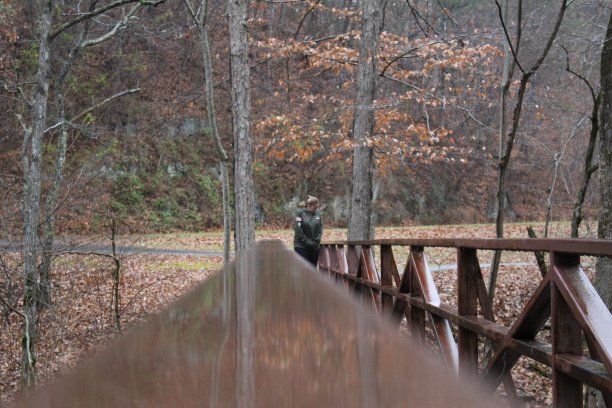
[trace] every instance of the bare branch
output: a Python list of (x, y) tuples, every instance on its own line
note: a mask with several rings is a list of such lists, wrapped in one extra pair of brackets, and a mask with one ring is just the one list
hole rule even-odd
[(312, 13), (319, 4), (321, 0), (315, 0), (317, 1), (313, 4), (311, 6), (304, 14), (300, 22), (294, 35), (294, 39), (297, 39), (298, 35), (305, 20), (310, 13)]
[(85, 41), (80, 45), (80, 49), (90, 46), (96, 45), (101, 43), (112, 37), (121, 29), (127, 26), (129, 20), (142, 5), (142, 3), (139, 3), (132, 8), (129, 13), (128, 13), (107, 33), (97, 38)]
[(26, 316), (20, 311), (15, 308), (11, 305), (1, 296), (0, 297), (0, 302), (4, 304), (6, 307), (12, 311), (17, 314), (24, 319), (26, 319)]
[(123, 91), (108, 98), (95, 105), (88, 108), (67, 121), (61, 121), (46, 129), (44, 133), (51, 131), (63, 125), (72, 123), (94, 110), (102, 106), (116, 98), (130, 94), (136, 93), (142, 90), (139, 88), (133, 88), (135, 89), (130, 89)]
[(572, 74), (584, 82), (589, 89), (593, 100), (595, 102), (597, 98), (597, 96), (594, 90), (594, 89), (588, 80), (584, 77), (578, 73), (572, 70), (570, 67), (569, 53), (565, 46), (561, 45), (561, 48), (565, 51), (566, 55), (566, 71)]
[(436, 40), (438, 41), (433, 41), (427, 44), (421, 45), (423, 46), (414, 47), (392, 58), (382, 70), (380, 76), (384, 76), (385, 73), (388, 68), (392, 65), (399, 60), (404, 58), (408, 55), (421, 49), (437, 44), (450, 42), (451, 41), (441, 40)]
[(51, 41), (62, 32), (71, 27), (79, 23), (88, 19), (104, 13), (114, 8), (133, 3), (138, 2), (142, 5), (156, 6), (165, 2), (165, 0), (118, 0), (100, 7), (92, 11), (80, 14), (78, 17), (61, 25), (51, 32), (49, 36), (49, 41)]
[[(494, 0), (497, 7), (500, 20), (506, 39), (508, 45), (511, 51), (511, 53), (516, 64), (523, 73), (525, 72), (518, 59), (518, 50), (520, 43), (520, 35), (521, 31), (520, 26), (521, 22), (521, 18), (519, 17), (517, 24), (518, 25), (517, 30), (517, 50), (515, 51), (505, 23), (502, 8), (498, 0)], [(523, 8), (519, 4), (519, 16)]]
[(421, 20), (425, 23), (428, 28), (432, 30), (435, 34), (441, 37), (441, 36), (429, 21), (421, 15), (417, 9), (410, 3), (410, 0), (405, 0), (405, 2), (408, 6), (417, 24), (426, 37), (429, 37), (429, 33), (422, 27), (420, 22), (418, 21)]

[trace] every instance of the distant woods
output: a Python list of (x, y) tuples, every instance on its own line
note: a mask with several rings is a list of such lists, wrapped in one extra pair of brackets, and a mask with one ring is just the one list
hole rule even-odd
[[(256, 224), (284, 226), (296, 199), (312, 192), (323, 199), (327, 222), (342, 226), (350, 222), (353, 149), (371, 150), (371, 219), (374, 224), (484, 222), (495, 220), (499, 200), (496, 193), (499, 146), (500, 93), (506, 36), (516, 43), (517, 27), (509, 23), (504, 32), (495, 3), (488, 1), (439, 1), (385, 2), (376, 55), (372, 129), (364, 139), (355, 139), (355, 115), (364, 105), (357, 101), (362, 12), (360, 3), (336, 0), (308, 2), (253, 2), (245, 10), (249, 36), (246, 67), (238, 71), (250, 75), (253, 197), (251, 213)], [(155, 7), (126, 7), (101, 13), (82, 44), (115, 31), (101, 45), (76, 47), (89, 14), (83, 3), (66, 3), (66, 11), (53, 22), (48, 111), (40, 150), (42, 198), (52, 192), (53, 170), (65, 134), (67, 152), (55, 210), (56, 229), (65, 232), (96, 231), (110, 215), (127, 228), (140, 231), (199, 230), (223, 226), (222, 173), (213, 140), (200, 135), (212, 134), (206, 91), (200, 38), (184, 1), (168, 1)], [(594, 101), (582, 77), (598, 90), (600, 56), (609, 10), (598, 2), (571, 2), (548, 54), (527, 86), (506, 182), (505, 213), (509, 220), (544, 220), (550, 207), (551, 219), (570, 219), (572, 207), (581, 188), (586, 150)], [(19, 220), (9, 216), (17, 204), (24, 173), (18, 158), (22, 141), (10, 135), (29, 127), (25, 101), (34, 89), (40, 45), (36, 38), (39, 20), (19, 18), (34, 12), (33, 6), (9, 2), (2, 7), (0, 24), (2, 53), (0, 72), (5, 110), (0, 112), (1, 170), (6, 198), (2, 214), (7, 228), (20, 232)], [(230, 179), (237, 164), (245, 162), (236, 154), (232, 116), (231, 57), (226, 2), (209, 0), (208, 13), (212, 80), (220, 145), (228, 154)], [(522, 5), (521, 45), (507, 52), (526, 70), (536, 63), (559, 9), (553, 0)], [(594, 182), (583, 191), (584, 204), (580, 206), (588, 230), (596, 217), (599, 189)], [(520, 70), (517, 66), (508, 82), (508, 106), (513, 106), (520, 89)], [(132, 88), (139, 94), (114, 99), (86, 112), (87, 108)], [(76, 55), (70, 71), (61, 76), (67, 56)], [(518, 2), (499, 2), (515, 17)], [(558, 181), (550, 196), (550, 186), (555, 173)], [(512, 121), (512, 109), (507, 109), (507, 120)]]

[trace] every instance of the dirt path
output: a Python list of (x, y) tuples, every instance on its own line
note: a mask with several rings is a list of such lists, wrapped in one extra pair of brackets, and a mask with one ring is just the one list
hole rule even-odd
[[(180, 255), (191, 256), (199, 256), (203, 257), (212, 256), (223, 256), (223, 253), (219, 251), (204, 251), (189, 249), (155, 248), (151, 248), (135, 246), (117, 246), (117, 251), (119, 255), (142, 254)], [(110, 254), (112, 251), (111, 246), (107, 245), (87, 244), (71, 244), (61, 243), (53, 247), (55, 253), (93, 253)], [(0, 240), (0, 253), (16, 253), (22, 251), (23, 245), (21, 242), (13, 242), (6, 240)]]

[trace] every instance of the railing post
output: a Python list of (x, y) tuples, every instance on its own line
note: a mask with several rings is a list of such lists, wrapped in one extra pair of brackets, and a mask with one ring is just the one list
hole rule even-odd
[[(583, 387), (581, 382), (564, 374), (555, 368), (557, 354), (582, 355), (582, 330), (572, 311), (558, 289), (553, 280), (551, 287), (551, 326), (553, 359), (553, 407), (560, 408), (583, 407)], [(551, 270), (555, 269), (554, 273), (559, 273), (568, 267), (577, 267), (580, 263), (579, 256), (552, 252), (550, 256)]]
[[(359, 265), (359, 257), (357, 251), (357, 246), (348, 244), (347, 249), (347, 255), (346, 253), (347, 261), (347, 272), (349, 275), (356, 276), (358, 271)], [(353, 280), (349, 280), (349, 291), (353, 292), (354, 294), (359, 295), (359, 286)]]
[[(461, 317), (477, 317), (478, 286), (475, 277), (474, 265), (477, 261), (476, 254), (476, 250), (471, 248), (457, 248), (458, 282), (458, 312)], [(461, 373), (470, 373), (476, 376), (478, 367), (478, 339), (477, 334), (460, 326), (459, 329), (459, 365)]]
[[(424, 302), (425, 298), (423, 292), (419, 284), (416, 268), (415, 258), (424, 252), (424, 248), (420, 246), (411, 246), (408, 262), (409, 267), (405, 273), (409, 273), (410, 293), (411, 297), (420, 297)], [(425, 310), (410, 305), (410, 328), (413, 339), (414, 339), (421, 344), (424, 344), (425, 338)]]
[[(392, 249), (390, 245), (381, 245), (380, 251), (381, 255), (381, 287), (391, 287), (393, 284), (393, 270), (397, 268), (394, 259)], [(382, 291), (381, 296), (382, 310), (383, 314), (390, 316), (393, 309), (393, 296), (392, 296)]]

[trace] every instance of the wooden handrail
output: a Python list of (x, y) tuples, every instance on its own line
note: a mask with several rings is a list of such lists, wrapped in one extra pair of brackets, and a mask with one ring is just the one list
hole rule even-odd
[(578, 239), (547, 239), (543, 238), (515, 239), (480, 239), (454, 238), (426, 239), (418, 238), (414, 239), (383, 239), (367, 241), (324, 241), (322, 245), (334, 245), (381, 246), (386, 245), (401, 246), (439, 247), (454, 248), (465, 248), (487, 250), (528, 251), (557, 252), (580, 255), (605, 256), (612, 256), (612, 241), (606, 240)]
[(26, 407), (120, 407), (130, 406), (173, 407), (347, 407), (395, 407), (399, 406), (481, 408), (491, 407), (481, 390), (449, 373), (425, 355), (417, 345), (400, 336), (347, 294), (339, 291), (313, 270), (311, 265), (279, 243), (263, 242), (238, 254), (234, 262), (144, 325), (128, 333), (121, 340), (72, 374), (51, 386), (38, 390), (20, 405)]

